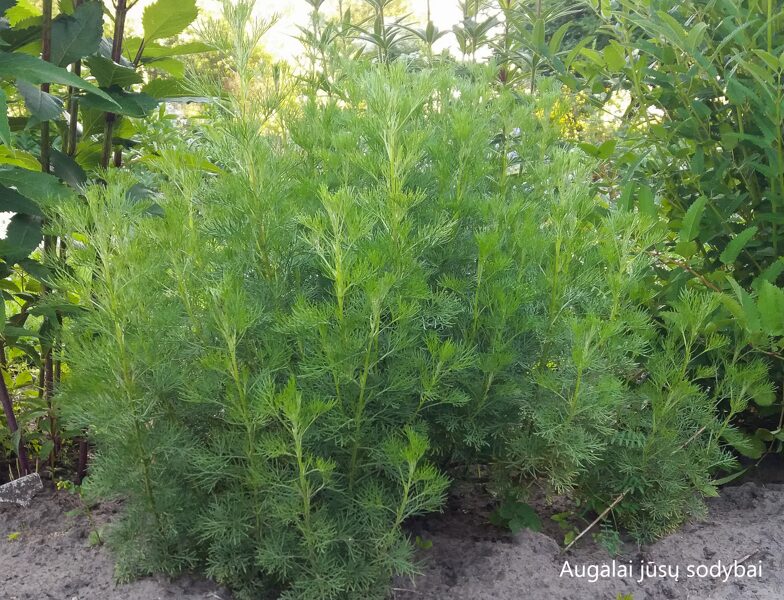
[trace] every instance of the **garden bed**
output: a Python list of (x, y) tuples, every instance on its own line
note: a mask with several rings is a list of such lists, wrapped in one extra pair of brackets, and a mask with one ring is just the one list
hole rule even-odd
[[(468, 489), (453, 495), (445, 512), (413, 524), (412, 534), (420, 536), (421, 553), (425, 573), (413, 582), (402, 578), (395, 582), (394, 600), (520, 600), (615, 600), (618, 594), (631, 594), (634, 600), (688, 599), (703, 600), (779, 600), (784, 586), (784, 483), (752, 481), (723, 489), (721, 497), (709, 501), (709, 516), (705, 522), (690, 524), (674, 534), (641, 550), (627, 543), (616, 560), (616, 577), (599, 578), (594, 584), (583, 577), (560, 576), (567, 559), (575, 574), (588, 565), (612, 565), (612, 558), (589, 539), (567, 554), (561, 554), (554, 529), (545, 522), (544, 534), (526, 531), (514, 536), (486, 524), (491, 504)], [(112, 573), (112, 559), (108, 550), (92, 543), (90, 523), (71, 494), (46, 489), (28, 509), (0, 504), (0, 585), (3, 600), (53, 599), (60, 600), (229, 600), (228, 592), (198, 578), (184, 577), (172, 582), (164, 577), (143, 579), (129, 584), (114, 585)], [(621, 565), (632, 561), (638, 576), (640, 560), (680, 568), (679, 582), (669, 577), (637, 583), (634, 578), (617, 576)], [(684, 577), (689, 566), (731, 565), (737, 559), (748, 569), (761, 567), (761, 576), (730, 576), (726, 582), (705, 577)], [(121, 507), (106, 503), (94, 510), (94, 518), (99, 527), (111, 521)]]
[[(751, 481), (723, 489), (720, 497), (708, 501), (709, 513), (706, 521), (688, 524), (677, 532), (653, 544), (639, 548), (636, 544), (624, 543), (612, 574), (613, 558), (589, 538), (565, 554), (555, 539), (558, 527), (545, 522), (542, 533), (525, 530), (514, 536), (488, 526), (486, 516), (491, 507), (478, 501), (471, 491), (450, 498), (450, 507), (444, 514), (418, 524), (414, 533), (428, 549), (421, 551), (426, 566), (423, 575), (414, 581), (400, 580), (395, 583), (395, 600), (557, 600), (614, 600), (625, 597), (630, 600), (781, 600), (784, 587), (784, 487), (778, 473), (765, 482)], [(733, 566), (736, 560), (747, 570), (745, 577), (738, 576), (739, 568), (722, 581), (703, 575), (703, 569)], [(640, 561), (654, 563), (660, 568), (669, 567), (667, 576), (639, 581)], [(626, 576), (620, 567), (632, 564), (634, 577)], [(607, 571), (605, 578), (597, 571), (604, 566)], [(751, 573), (752, 567), (762, 571), (758, 576)], [(678, 581), (672, 577), (678, 567)]]
[[(48, 485), (45, 491), (35, 497), (29, 509), (7, 504), (0, 504), (0, 599), (5, 600), (226, 600), (231, 596), (211, 583), (198, 578), (183, 577), (171, 582), (166, 577), (147, 578), (127, 584), (116, 585), (113, 576), (113, 560), (108, 549), (95, 543), (94, 530), (75, 496), (63, 491), (55, 491)], [(117, 504), (106, 503), (94, 509), (92, 516), (99, 529), (111, 521), (121, 508)]]

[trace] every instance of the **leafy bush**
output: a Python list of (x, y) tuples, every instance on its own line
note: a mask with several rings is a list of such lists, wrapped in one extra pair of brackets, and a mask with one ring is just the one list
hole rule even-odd
[[(437, 252), (455, 226), (446, 214), (409, 223), (405, 213), (424, 208), (424, 193), (402, 186), (413, 165), (396, 154), (354, 183), (362, 188), (315, 186), (303, 152), (277, 155), (275, 141), (258, 136), (242, 139), (251, 162), (237, 165), (236, 133), (242, 125), (231, 119), (204, 132), (213, 159), (230, 170), (209, 181), (182, 156), (169, 156), (163, 219), (144, 216), (150, 205), (128, 195), (122, 181), (92, 193), (86, 206), (72, 206), (73, 225), (92, 223), (88, 246), (73, 251), (74, 262), (85, 266), (71, 284), (100, 308), (81, 321), (69, 344), (74, 372), (69, 384), (69, 402), (78, 407), (77, 421), (90, 429), (100, 452), (90, 479), (96, 493), (119, 493), (131, 500), (119, 547), (127, 569), (137, 572), (179, 567), (205, 559), (209, 574), (250, 594), (280, 586), (290, 598), (382, 596), (390, 574), (410, 571), (411, 550), (400, 529), (404, 519), (439, 507), (448, 481), (425, 460), (428, 444), (412, 389), (419, 381), (406, 378), (426, 359), (422, 352), (437, 341), (425, 320), (441, 321), (447, 313), (430, 297), (428, 256)], [(415, 129), (427, 80), (419, 77), (413, 90), (399, 72), (393, 88), (380, 77), (363, 79), (355, 93), (386, 106), (384, 131), (389, 146), (416, 141)], [(378, 132), (377, 126), (346, 110), (347, 123)], [(400, 103), (388, 103), (388, 94), (395, 89)], [(452, 401), (446, 390), (432, 400)], [(190, 556), (175, 548), (193, 548), (199, 554)], [(100, 265), (95, 279), (86, 266)], [(337, 115), (333, 104), (323, 116)]]
[[(63, 372), (60, 331), (70, 306), (51, 297), (52, 269), (61, 265), (67, 252), (65, 237), (52, 236), (45, 216), (57, 212), (57, 204), (77, 196), (99, 169), (121, 165), (126, 148), (125, 158), (138, 158), (144, 128), (138, 121), (149, 116), (162, 100), (172, 102), (184, 93), (179, 77), (163, 78), (162, 71), (181, 76), (185, 67), (174, 57), (203, 51), (202, 44), (161, 45), (162, 40), (179, 35), (197, 16), (195, 0), (158, 0), (145, 8), (142, 37), (125, 36), (125, 18), (135, 2), (117, 3), (110, 14), (99, 1), (69, 2), (17, 2), (13, 0), (0, 5), (3, 26), (0, 35), (0, 75), (4, 87), (0, 91), (0, 210), (14, 213), (0, 242), (0, 280), (4, 310), (0, 314), (0, 370), (6, 387), (0, 386), (0, 460), (2, 477), (13, 472), (9, 465), (16, 463), (16, 472), (23, 475), (49, 463), (52, 472), (69, 463), (70, 445), (82, 432), (63, 429), (52, 396)], [(104, 11), (112, 24), (112, 38), (104, 38)], [(157, 78), (145, 84), (143, 76), (156, 71)], [(86, 442), (81, 440), (81, 458), (86, 457)]]
[[(587, 148), (590, 152), (612, 160), (618, 179), (618, 202), (665, 218), (670, 231), (664, 253), (659, 256), (659, 274), (664, 282), (661, 295), (669, 303), (687, 287), (717, 292), (741, 327), (727, 330), (727, 315), (718, 313), (714, 326), (730, 335), (741, 337), (751, 359), (770, 359), (773, 378), (781, 384), (784, 325), (784, 289), (779, 287), (784, 267), (780, 238), (784, 192), (784, 132), (782, 128), (784, 20), (782, 2), (718, 2), (629, 0), (610, 9), (606, 3), (599, 3), (610, 41), (601, 51), (584, 47), (564, 81), (593, 91), (596, 99), (611, 100), (618, 94), (627, 94), (630, 102), (621, 119), (620, 131), (601, 148)], [(755, 449), (740, 449), (754, 458), (761, 458), (767, 441), (775, 441), (781, 432), (784, 407), (768, 394), (761, 394), (743, 417), (752, 431), (763, 425)]]
[(683, 2), (633, 1), (606, 15), (615, 27), (615, 39), (600, 53), (584, 49), (585, 58), (578, 69), (590, 77), (609, 77), (611, 86), (629, 91), (632, 102), (626, 113), (629, 139), (647, 142), (625, 159), (637, 167), (629, 174), (647, 183), (653, 181), (662, 200), (662, 207), (676, 232), (687, 222), (690, 207), (704, 206), (694, 224), (693, 235), (679, 238), (678, 250), (686, 259), (701, 254), (706, 272), (730, 266), (735, 279), (746, 285), (759, 275), (774, 283), (782, 271), (778, 236), (784, 179), (781, 78), (784, 66), (779, 57), (784, 47), (782, 2)]
[(747, 402), (751, 383), (743, 373), (714, 390), (688, 377), (689, 362), (730, 343), (705, 330), (706, 316), (718, 308), (702, 295), (686, 295), (662, 316), (672, 332), (659, 340), (658, 327), (644, 308), (653, 295), (653, 257), (646, 251), (660, 242), (661, 232), (638, 215), (613, 209), (598, 197), (580, 152), (561, 146), (548, 115), (559, 94), (546, 90), (539, 99), (491, 89), (495, 70), (480, 67), (459, 78), (449, 69), (409, 73), (402, 66), (358, 66), (345, 77), (339, 100), (312, 99), (286, 120), (287, 136), (264, 134), (260, 112), (225, 107), (199, 134), (199, 148), (166, 150), (160, 162), (161, 195), (139, 198), (130, 175), (116, 177), (64, 211), (64, 227), (79, 232), (64, 281), (90, 309), (77, 321), (67, 341), (72, 372), (65, 394), (72, 424), (88, 429), (98, 452), (87, 486), (94, 494), (126, 497), (128, 514), (114, 537), (123, 576), (204, 564), (210, 575), (249, 596), (270, 590), (288, 598), (383, 598), (391, 574), (414, 572), (411, 545), (402, 528), (406, 518), (439, 509), (449, 482), (439, 464), (494, 463), (503, 489), (518, 487), (521, 474), (600, 505), (623, 493), (618, 520), (643, 537), (665, 532), (699, 507), (699, 495), (714, 493), (709, 474), (733, 461), (719, 446), (729, 424), (714, 411), (718, 394)]
[(228, 67), (223, 93), (188, 143), (167, 141), (152, 162), (159, 194), (142, 193), (132, 174), (113, 174), (106, 186), (89, 189), (85, 201), (65, 203), (58, 222), (63, 231), (76, 232), (60, 283), (84, 309), (64, 340), (71, 371), (61, 396), (71, 426), (87, 430), (98, 452), (85, 488), (94, 495), (126, 498), (127, 514), (112, 536), (122, 577), (198, 566), (245, 597), (277, 593), (283, 598), (383, 598), (391, 575), (414, 573), (413, 550), (403, 527), (407, 518), (440, 509), (454, 467), (492, 465), (495, 489), (517, 509), (498, 512), (511, 523), (530, 521), (519, 498), (533, 481), (600, 511), (611, 506), (614, 523), (644, 540), (662, 534), (703, 509), (702, 496), (715, 494), (714, 474), (736, 463), (724, 444), (745, 448), (751, 443), (732, 423), (752, 400), (773, 399), (765, 364), (746, 355), (747, 333), (726, 319), (733, 304), (697, 289), (664, 296), (657, 266), (668, 245), (668, 230), (649, 211), (614, 202), (592, 178), (596, 164), (560, 138), (561, 89), (543, 79), (535, 96), (498, 83), (497, 65), (444, 66), (417, 71), (399, 63), (331, 60), (328, 91), (305, 88), (294, 103), (278, 71), (272, 91), (253, 83), (267, 75), (249, 59), (266, 24), (246, 27), (249, 4), (226, 5), (231, 26), (206, 33)]

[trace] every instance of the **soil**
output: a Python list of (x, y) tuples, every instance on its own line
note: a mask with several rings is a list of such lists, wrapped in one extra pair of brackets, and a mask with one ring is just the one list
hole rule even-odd
[[(641, 547), (628, 541), (622, 542), (613, 573), (613, 557), (587, 534), (567, 553), (562, 552), (563, 533), (553, 521), (545, 518), (542, 533), (525, 530), (514, 536), (487, 523), (492, 505), (477, 495), (474, 487), (452, 494), (446, 513), (417, 522), (411, 532), (419, 538), (420, 554), (424, 562), (423, 574), (412, 581), (399, 579), (395, 583), (394, 600), (766, 600), (784, 600), (784, 484), (748, 481), (735, 486), (723, 488), (719, 497), (708, 500), (709, 515), (704, 521), (689, 523), (675, 533), (653, 544)], [(647, 565), (650, 560), (652, 577), (640, 578), (641, 562)], [(620, 565), (625, 565), (632, 574), (621, 572)]]
[[(56, 492), (49, 486), (35, 497), (28, 508), (7, 504), (0, 504), (0, 600), (228, 600), (231, 596), (219, 587), (198, 577), (185, 576), (173, 581), (163, 577), (142, 579), (128, 584), (118, 585), (114, 583), (112, 558), (107, 549), (95, 543), (93, 528), (77, 498), (66, 491)], [(99, 529), (116, 517), (120, 507), (115, 504), (103, 504), (93, 509), (93, 519)]]
[[(721, 497), (709, 500), (709, 516), (704, 522), (688, 524), (678, 532), (654, 544), (642, 547), (626, 542), (616, 559), (616, 574), (593, 581), (579, 576), (587, 565), (611, 567), (613, 558), (587, 536), (565, 555), (555, 538), (563, 537), (557, 525), (545, 518), (547, 526), (541, 534), (527, 530), (514, 536), (486, 522), (493, 507), (487, 497), (478, 495), (475, 487), (456, 488), (444, 513), (411, 524), (411, 535), (418, 536), (424, 573), (413, 581), (396, 579), (392, 596), (396, 600), (615, 600), (628, 594), (635, 600), (781, 600), (784, 596), (784, 484), (750, 481), (722, 489)], [(230, 600), (230, 593), (194, 575), (172, 581), (164, 577), (143, 579), (123, 586), (114, 584), (112, 558), (104, 547), (91, 543), (91, 526), (74, 496), (48, 488), (34, 499), (30, 508), (0, 504), (0, 600)], [(737, 570), (726, 577), (688, 577), (687, 567), (733, 566), (739, 560), (748, 572), (744, 577)], [(679, 569), (677, 581), (673, 576), (647, 579), (638, 584), (640, 560)], [(107, 503), (94, 509), (94, 518), (100, 527), (110, 522), (122, 508)], [(619, 576), (618, 565), (630, 563), (634, 566), (633, 576)], [(573, 574), (563, 571), (567, 560)], [(749, 576), (751, 566), (762, 572)]]

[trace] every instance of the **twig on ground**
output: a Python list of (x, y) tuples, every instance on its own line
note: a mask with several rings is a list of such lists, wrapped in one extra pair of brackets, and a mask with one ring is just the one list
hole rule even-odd
[(627, 492), (623, 492), (592, 522), (569, 543), (563, 550), (564, 553), (568, 551), (572, 546), (586, 534), (597, 524), (605, 518), (609, 512), (623, 500)]
[(398, 588), (392, 587), (392, 591), (396, 593), (397, 592), (409, 593), (421, 596), (434, 597), (432, 594), (411, 589), (402, 588)]
[(745, 556), (741, 558), (736, 560), (737, 565), (738, 564), (742, 564), (760, 552), (760, 550), (758, 549), (751, 553), (746, 555)]

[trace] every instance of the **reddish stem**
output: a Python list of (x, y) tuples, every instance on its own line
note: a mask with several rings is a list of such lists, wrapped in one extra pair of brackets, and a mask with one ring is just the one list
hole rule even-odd
[(79, 439), (79, 452), (77, 470), (77, 482), (80, 486), (86, 474), (88, 459), (88, 450), (89, 448), (87, 440), (84, 436)]
[[(13, 406), (4, 378), (4, 374), (0, 371), (0, 398), (9, 428), (13, 435), (18, 429), (18, 425), (13, 410)], [(26, 475), (31, 472), (22, 436), (20, 431), (17, 453), (20, 467), (20, 475)]]

